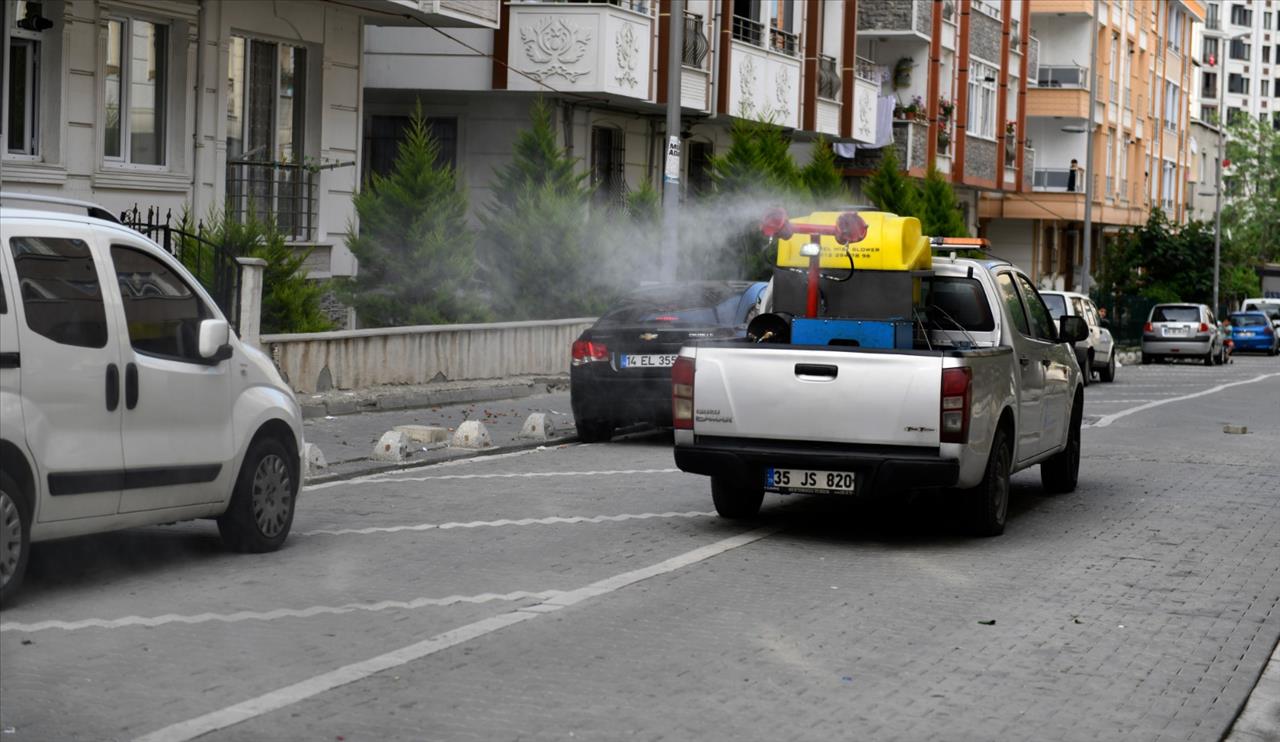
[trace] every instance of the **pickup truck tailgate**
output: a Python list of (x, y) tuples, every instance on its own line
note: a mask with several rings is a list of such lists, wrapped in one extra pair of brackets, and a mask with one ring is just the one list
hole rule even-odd
[(775, 345), (770, 347), (702, 345), (697, 349), (694, 398), (696, 435), (841, 443), (938, 447), (942, 360), (941, 354), (907, 354), (845, 350), (782, 349)]

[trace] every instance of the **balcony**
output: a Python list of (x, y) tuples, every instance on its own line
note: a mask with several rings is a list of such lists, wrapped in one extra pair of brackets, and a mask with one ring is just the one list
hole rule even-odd
[(852, 136), (854, 140), (866, 143), (873, 143), (877, 141), (877, 133), (876, 129), (878, 98), (880, 83), (876, 75), (874, 62), (858, 56), (855, 63), (854, 99), (852, 103), (854, 107)]
[(729, 111), (740, 117), (758, 120), (767, 120), (783, 126), (799, 127), (801, 61), (799, 57), (799, 36), (741, 16), (734, 16), (732, 26), (731, 58), (729, 88)]
[(857, 29), (859, 34), (866, 33), (871, 36), (902, 36), (919, 39), (926, 44), (931, 40), (932, 18), (934, 3), (930, 0), (877, 0), (870, 3), (859, 3), (858, 8)]
[(1066, 167), (1038, 167), (1033, 169), (1032, 186), (1033, 191), (1064, 192), (1076, 192), (1083, 193), (1084, 184), (1082, 172), (1077, 171), (1073, 190), (1068, 188), (1070, 177), (1070, 169)]
[[(395, 7), (398, 12), (408, 11), (414, 17), (431, 26), (450, 27), (474, 27), (496, 29), (500, 26), (500, 14), (501, 0), (383, 0), (387, 4)], [(372, 16), (372, 21), (375, 26), (380, 16)]]
[(229, 158), (227, 162), (226, 181), (226, 207), (228, 215), (236, 222), (244, 223), (251, 217), (261, 220), (274, 222), (287, 240), (294, 242), (306, 242), (314, 239), (318, 215), (317, 190), (322, 168), (295, 163)]
[[(1093, 16), (1093, 0), (1036, 0), (1030, 4), (1030, 9), (1033, 14), (1051, 14), (1056, 16), (1069, 15), (1076, 15)], [(1103, 12), (1107, 11), (1104, 6)]]
[(682, 54), (681, 103), (682, 107), (705, 112), (710, 112), (710, 48), (706, 22), (703, 16), (686, 11), (684, 19)]
[(841, 106), (840, 97), (842, 81), (835, 57), (820, 55), (818, 62), (818, 75), (816, 113), (816, 127), (819, 132), (833, 136), (838, 136), (840, 131), (840, 116)]
[(1088, 84), (1088, 67), (1069, 65), (1038, 65), (1036, 78), (1037, 86), (1045, 88), (1067, 88), (1086, 89)]
[(609, 2), (529, 2), (510, 5), (509, 64), (517, 73), (509, 76), (509, 89), (541, 92), (544, 83), (564, 92), (599, 93), (641, 100), (652, 100), (651, 68), (651, 40), (654, 36), (656, 3), (639, 0), (613, 0)]
[[(906, 169), (921, 171), (926, 168), (928, 125), (924, 120), (894, 120), (893, 125), (893, 146), (899, 163)], [(853, 162), (854, 169), (873, 170), (878, 167), (885, 149), (859, 149)]]

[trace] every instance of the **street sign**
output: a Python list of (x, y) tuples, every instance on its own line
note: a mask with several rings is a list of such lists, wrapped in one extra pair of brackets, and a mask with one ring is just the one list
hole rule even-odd
[(680, 179), (681, 140), (679, 136), (669, 136), (664, 173), (664, 177), (667, 182), (678, 183)]

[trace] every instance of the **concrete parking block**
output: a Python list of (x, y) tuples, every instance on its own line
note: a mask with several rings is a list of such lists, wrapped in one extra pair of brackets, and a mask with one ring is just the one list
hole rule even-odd
[(304, 476), (312, 476), (316, 471), (324, 469), (328, 466), (323, 453), (318, 446), (313, 443), (304, 443), (304, 455), (305, 469)]
[(555, 436), (557, 432), (554, 420), (544, 412), (536, 412), (529, 415), (518, 435), (521, 439), (547, 440)]
[(492, 446), (492, 441), (489, 432), (482, 422), (474, 420), (469, 420), (462, 423), (454, 433), (450, 445), (456, 448), (468, 448), (472, 449), (487, 448)]
[(375, 446), (370, 457), (375, 460), (397, 462), (404, 461), (408, 454), (410, 443), (409, 437), (401, 431), (392, 430), (383, 434)]
[(392, 430), (403, 433), (414, 443), (425, 445), (446, 443), (449, 439), (449, 432), (444, 427), (421, 425), (399, 425)]

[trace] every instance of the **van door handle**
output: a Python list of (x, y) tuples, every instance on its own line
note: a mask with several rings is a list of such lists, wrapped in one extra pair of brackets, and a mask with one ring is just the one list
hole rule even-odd
[(134, 409), (137, 404), (139, 396), (139, 386), (137, 366), (131, 362), (126, 365), (125, 382), (125, 394), (126, 408), (130, 410)]
[(830, 379), (835, 379), (838, 374), (838, 367), (834, 365), (824, 364), (796, 364), (794, 368), (795, 374), (799, 376), (822, 377)]
[(1046, 358), (1040, 361), (1041, 365), (1047, 368), (1051, 365), (1051, 360)]
[(1027, 366), (1030, 362), (1030, 358), (1027, 356), (1020, 356), (1019, 361), (1022, 366)]
[(105, 388), (106, 396), (106, 409), (109, 411), (115, 411), (119, 405), (120, 387), (119, 369), (116, 364), (112, 363), (107, 365), (106, 372)]
[(20, 368), (20, 354), (17, 352), (5, 352), (0, 354), (0, 368)]

